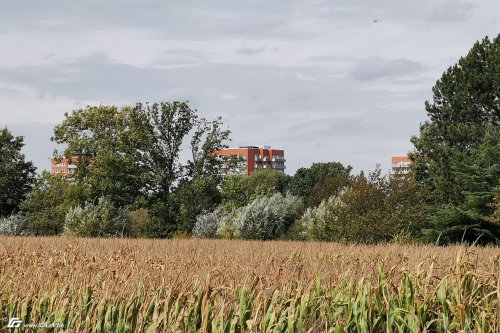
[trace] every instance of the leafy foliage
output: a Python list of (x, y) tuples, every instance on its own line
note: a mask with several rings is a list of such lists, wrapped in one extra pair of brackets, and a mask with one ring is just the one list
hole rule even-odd
[(258, 197), (271, 196), (277, 193), (286, 194), (289, 186), (289, 177), (283, 174), (270, 170), (260, 170), (254, 172), (248, 176), (240, 175), (234, 175), (226, 177), (222, 182), (220, 191), (222, 202), (226, 208), (230, 210), (234, 208), (242, 207), (248, 204)]
[(223, 167), (225, 162), (235, 163), (229, 160), (221, 159), (220, 156), (216, 156), (213, 152), (229, 147), (225, 143), (225, 141), (229, 140), (230, 130), (222, 128), (223, 124), (221, 117), (217, 117), (214, 121), (209, 121), (203, 118), (196, 119), (194, 128), (195, 130), (191, 140), (191, 147), (192, 161), (188, 161), (187, 167), (188, 175), (194, 179), (199, 179), (202, 177), (220, 177), (219, 170)]
[(153, 195), (154, 199), (167, 202), (175, 182), (181, 179), (185, 174), (185, 167), (179, 162), (179, 155), (183, 141), (195, 124), (197, 117), (195, 113), (186, 103), (174, 102), (137, 104), (132, 113), (131, 126), (133, 130), (132, 137), (134, 160), (140, 165), (141, 171), (146, 178), (144, 184), (145, 190)]
[(143, 238), (144, 237), (155, 237), (154, 230), (158, 229), (160, 222), (156, 217), (151, 214), (149, 210), (144, 208), (140, 208), (132, 211), (127, 211), (127, 218), (130, 222), (130, 236)]
[(62, 154), (57, 152), (56, 156), (78, 156), (78, 161), (75, 176), (76, 181), (88, 184), (91, 191), (89, 195), (91, 199), (106, 195), (118, 206), (132, 205), (141, 194), (143, 177), (133, 158), (133, 144), (134, 135), (130, 126), (132, 109), (128, 107), (105, 106), (101, 105), (74, 110), (71, 114), (65, 113), (65, 120), (54, 128), (54, 135), (52, 140), (59, 144), (68, 146)]
[(245, 239), (252, 239), (267, 240), (276, 239), (284, 235), (290, 228), (295, 221), (303, 212), (303, 203), (301, 199), (292, 195), (283, 196), (279, 192), (271, 196), (258, 197), (240, 211), (234, 222), (236, 236)]
[(308, 207), (313, 207), (318, 206), (322, 202), (329, 199), (329, 198), (338, 194), (341, 189), (349, 185), (351, 179), (346, 175), (340, 175), (336, 176), (327, 176), (322, 182), (318, 183), (313, 187), (309, 196), (307, 200)]
[(9, 236), (25, 235), (29, 235), (30, 233), (28, 229), (28, 221), (25, 215), (21, 213), (17, 213), (6, 217), (0, 218), (0, 235)]
[(381, 176), (379, 168), (369, 175), (368, 179), (361, 175), (356, 177), (345, 187), (335, 195), (324, 201), (317, 207), (307, 209), (296, 227), (303, 239), (327, 241), (373, 243), (392, 240), (395, 236), (403, 232), (416, 237), (424, 224), (422, 220), (426, 210), (423, 193), (419, 192), (416, 184), (412, 178), (401, 176), (389, 178)]
[(47, 172), (43, 172), (37, 179), (33, 189), (21, 206), (22, 211), (26, 214), (28, 221), (28, 229), (32, 232), (38, 235), (57, 235), (62, 233), (64, 229), (64, 223), (66, 214), (70, 208), (87, 200), (89, 189), (78, 182), (72, 183), (59, 176), (54, 176)]
[(307, 209), (295, 227), (299, 233), (299, 237), (302, 239), (321, 241), (328, 241), (333, 238), (332, 234), (331, 227), (338, 219), (335, 215), (331, 207), (335, 207), (342, 206), (343, 202), (340, 200), (344, 192), (340, 192), (339, 194), (321, 202), (317, 207)]
[(206, 211), (212, 211), (220, 204), (221, 200), (219, 191), (217, 187), (219, 181), (214, 177), (204, 177), (182, 182), (172, 195), (172, 201), (177, 213), (176, 218), (177, 223), (176, 230), (190, 234), (196, 222), (198, 215)]
[(128, 235), (130, 232), (130, 222), (123, 211), (114, 207), (111, 201), (105, 197), (101, 197), (95, 205), (89, 202), (82, 206), (77, 206), (70, 209), (65, 217), (65, 221), (64, 230), (66, 234), (72, 234), (87, 237), (107, 237)]
[[(323, 185), (327, 180), (331, 182), (334, 178), (336, 180), (347, 179), (352, 169), (351, 166), (344, 167), (340, 162), (329, 162), (327, 163), (313, 163), (310, 168), (299, 168), (291, 180), (290, 185), (292, 194), (297, 195), (304, 198), (305, 202), (313, 206), (322, 201), (317, 198), (326, 195), (321, 193)], [(339, 189), (335, 187), (331, 192), (335, 192)], [(333, 195), (335, 193), (328, 193), (329, 195)]]
[(227, 213), (221, 209), (217, 209), (212, 212), (208, 212), (197, 216), (195, 225), (192, 233), (194, 237), (199, 238), (216, 238), (221, 227), (223, 220), (227, 217)]
[(35, 179), (35, 168), (31, 162), (25, 160), (25, 156), (21, 152), (22, 147), (24, 146), (23, 137), (14, 137), (6, 127), (0, 130), (0, 217), (9, 215), (18, 211), (19, 205), (29, 192)]
[[(64, 155), (69, 156), (80, 156), (75, 180), (86, 184), (90, 190), (89, 199), (105, 196), (117, 207), (124, 207), (134, 210), (146, 207), (151, 214), (158, 218), (151, 227), (150, 235), (158, 237), (169, 236), (175, 231), (190, 232), (196, 216), (205, 209), (213, 209), (213, 205), (204, 201), (194, 205), (192, 200), (215, 194), (214, 188), (220, 183), (219, 172), (221, 161), (211, 153), (215, 150), (226, 147), (224, 142), (229, 138), (230, 131), (224, 128), (220, 117), (211, 122), (198, 116), (196, 110), (190, 108), (186, 102), (161, 102), (157, 103), (139, 103), (133, 107), (97, 106), (76, 110), (55, 128), (53, 140), (58, 143), (68, 145)], [(181, 147), (190, 136), (192, 159), (184, 163), (180, 158)], [(212, 201), (217, 202), (217, 195)]]
[(426, 101), (426, 109), (430, 119), (420, 126), (420, 136), (411, 138), (416, 150), (410, 155), (414, 162), (415, 177), (420, 183), (429, 188), (432, 201), (438, 208), (436, 214), (430, 217), (431, 225), (426, 233), (430, 241), (436, 241), (441, 234), (441, 241), (448, 243), (464, 240), (470, 242), (479, 239), (486, 241), (498, 240), (500, 235), (498, 226), (492, 225), (494, 210), (492, 204), (499, 193), (500, 182), (500, 85), (500, 34), (491, 42), (487, 37), (474, 45), (468, 54), (447, 70), (433, 88), (434, 98), (432, 103)]
[(247, 192), (250, 190), (247, 183), (247, 177), (244, 175), (232, 175), (224, 178), (222, 182), (220, 191), (221, 197), (223, 203), (228, 209), (245, 206), (249, 202), (249, 198), (251, 194)]

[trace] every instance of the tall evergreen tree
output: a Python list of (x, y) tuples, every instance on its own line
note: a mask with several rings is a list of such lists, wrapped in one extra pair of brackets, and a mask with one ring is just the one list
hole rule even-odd
[[(498, 127), (500, 123), (500, 35), (492, 41), (485, 37), (481, 42), (477, 42), (466, 56), (461, 58), (458, 63), (449, 68), (436, 83), (433, 89), (433, 102), (426, 102), (425, 106), (429, 119), (420, 126), (420, 135), (411, 139), (416, 151), (410, 154), (417, 179), (429, 185), (433, 190), (435, 202), (457, 204), (463, 202), (465, 196), (464, 191), (470, 190), (476, 184), (463, 181), (463, 163), (480, 165), (474, 159), (477, 149), (484, 141), (488, 131), (494, 136), (499, 136)], [(490, 159), (488, 168), (493, 168), (495, 164), (500, 163), (498, 159)]]
[(433, 88), (433, 101), (425, 104), (429, 119), (421, 125), (420, 135), (412, 138), (415, 149), (410, 155), (417, 180), (431, 190), (431, 202), (440, 208), (432, 220), (433, 228), (426, 233), (433, 240), (440, 236), (446, 242), (454, 242), (463, 239), (471, 242), (479, 238), (486, 241), (497, 241), (500, 236), (500, 230), (497, 225), (492, 225), (489, 216), (493, 214), (493, 201), (500, 187), (500, 34), (492, 41), (486, 37), (480, 42), (476, 42), (468, 54), (445, 72)]

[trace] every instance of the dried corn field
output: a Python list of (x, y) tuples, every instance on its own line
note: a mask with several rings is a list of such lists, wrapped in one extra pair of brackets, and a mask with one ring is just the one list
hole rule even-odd
[(68, 332), (364, 332), (442, 332), (463, 330), (470, 332), (500, 332), (500, 248), (481, 248), (383, 245), (371, 246), (318, 243), (197, 240), (146, 240), (55, 238), (0, 238), (0, 331), (5, 330), (10, 319), (17, 318), (25, 325), (32, 323), (60, 324)]

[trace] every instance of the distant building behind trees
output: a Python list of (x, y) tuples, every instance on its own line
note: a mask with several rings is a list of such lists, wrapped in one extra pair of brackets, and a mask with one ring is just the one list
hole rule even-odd
[(229, 148), (216, 151), (215, 155), (223, 157), (236, 157), (237, 159), (236, 163), (221, 170), (223, 174), (230, 175), (238, 174), (249, 175), (254, 171), (271, 169), (284, 174), (285, 170), (285, 164), (286, 160), (284, 154), (284, 150), (273, 149), (269, 146), (261, 145), (259, 146), (241, 146), (237, 148)]
[(78, 156), (74, 156), (70, 158), (52, 158), (51, 161), (51, 171), (50, 171), (52, 175), (58, 175), (66, 177), (74, 174), (77, 167), (78, 160)]
[(409, 157), (405, 155), (406, 156), (392, 156), (391, 161), (391, 174), (407, 174), (410, 172), (411, 166), (411, 161)]

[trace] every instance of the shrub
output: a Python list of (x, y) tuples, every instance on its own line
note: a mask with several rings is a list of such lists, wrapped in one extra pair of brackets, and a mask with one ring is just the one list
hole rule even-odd
[(387, 242), (397, 236), (401, 238), (403, 234), (408, 238), (416, 237), (420, 233), (424, 223), (423, 218), (425, 214), (425, 205), (423, 201), (423, 194), (410, 177), (395, 177), (381, 176), (379, 168), (369, 175), (368, 179), (361, 175), (351, 180), (350, 184), (342, 189), (338, 194), (323, 201), (318, 207), (307, 210), (297, 224), (297, 228), (302, 239), (325, 241), (368, 243)]
[(233, 209), (225, 214), (220, 222), (219, 228), (217, 231), (217, 236), (221, 238), (228, 239), (232, 239), (236, 238), (235, 222), (234, 224), (234, 222), (239, 213), (241, 209)]
[(327, 241), (331, 239), (331, 231), (330, 224), (335, 222), (338, 218), (338, 217), (334, 215), (332, 211), (329, 207), (334, 206), (341, 205), (341, 195), (339, 196), (333, 196), (327, 200), (323, 200), (318, 207), (307, 209), (302, 217), (296, 224), (297, 224), (296, 228), (300, 236), (300, 239), (304, 239), (323, 241)]
[(225, 218), (226, 214), (222, 209), (218, 209), (212, 212), (208, 212), (197, 216), (195, 225), (192, 233), (194, 237), (199, 238), (213, 238), (217, 236), (217, 232), (221, 225), (221, 221)]
[(130, 223), (130, 237), (146, 237), (155, 236), (151, 231), (155, 229), (155, 225), (160, 223), (159, 219), (151, 215), (150, 210), (142, 208), (127, 212), (127, 217)]
[(240, 238), (249, 239), (254, 239), (267, 240), (276, 239), (284, 235), (295, 221), (295, 219), (301, 215), (303, 211), (303, 203), (301, 199), (295, 196), (289, 194), (285, 196), (278, 193), (271, 196), (260, 197), (255, 199), (241, 210), (234, 221), (235, 235)]
[(230, 208), (223, 206), (212, 212), (205, 213), (198, 216), (196, 223), (193, 229), (193, 236), (197, 238), (220, 238), (231, 239), (235, 237), (235, 232), (234, 221), (240, 210), (239, 208)]
[(292, 195), (284, 195), (277, 193), (271, 196), (258, 197), (249, 204), (242, 208), (223, 206), (217, 210), (199, 215), (193, 230), (193, 236), (199, 238), (238, 238), (267, 240), (280, 238), (286, 234), (295, 221), (303, 212), (303, 203), (301, 199)]
[(84, 183), (74, 182), (69, 182), (62, 177), (52, 175), (48, 172), (44, 171), (37, 179), (34, 187), (25, 200), (21, 204), (20, 209), (26, 214), (29, 224), (29, 229), (38, 235), (58, 235), (64, 232), (65, 217), (70, 208), (85, 203), (89, 189)]
[(17, 213), (0, 219), (0, 235), (10, 236), (13, 235), (26, 235), (30, 234), (28, 227), (28, 221), (25, 215), (21, 214), (22, 213)]
[(97, 206), (90, 202), (82, 206), (77, 206), (70, 209), (66, 215), (65, 220), (65, 233), (79, 236), (90, 237), (107, 237), (128, 235), (130, 232), (130, 222), (125, 213), (121, 210), (114, 207), (108, 198), (102, 197), (98, 201)]

